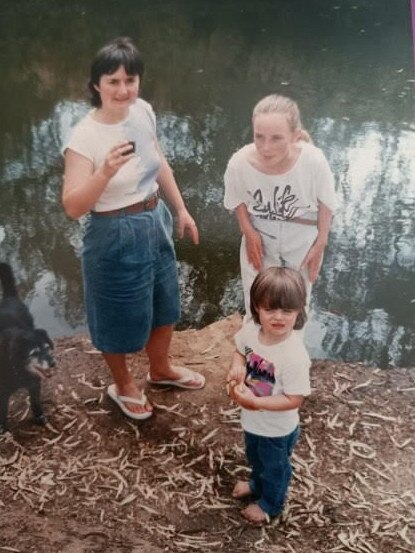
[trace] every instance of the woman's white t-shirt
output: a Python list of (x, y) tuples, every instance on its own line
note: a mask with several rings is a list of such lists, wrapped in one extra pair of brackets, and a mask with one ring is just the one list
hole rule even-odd
[(68, 148), (90, 160), (93, 164), (94, 170), (103, 164), (106, 156), (111, 148), (122, 141), (131, 140), (135, 142), (135, 157), (126, 163), (109, 182), (94, 206), (94, 211), (104, 211), (121, 208), (144, 200), (159, 190), (156, 180), (161, 164), (160, 157), (156, 147), (156, 119), (151, 105), (139, 97), (134, 104), (130, 106), (128, 117), (122, 122), (115, 124), (104, 124), (97, 121), (93, 118), (94, 109), (88, 113), (73, 129), (65, 150)]

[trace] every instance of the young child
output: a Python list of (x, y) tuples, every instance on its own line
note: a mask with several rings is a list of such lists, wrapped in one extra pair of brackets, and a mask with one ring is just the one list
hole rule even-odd
[(237, 481), (232, 494), (235, 498), (253, 497), (253, 501), (241, 513), (250, 522), (260, 524), (281, 513), (292, 473), (290, 456), (299, 436), (299, 418), (298, 409), (301, 405), (304, 397), (310, 393), (309, 371), (310, 361), (299, 331), (306, 321), (306, 290), (304, 281), (300, 273), (288, 268), (270, 267), (257, 275), (251, 288), (250, 295), (252, 317), (235, 336), (236, 348), (227, 378), (230, 397), (241, 406), (241, 423), (244, 431), (247, 461), (253, 470), (249, 482)]
[(279, 95), (272, 95), (264, 98), (254, 107), (252, 121), (254, 142), (243, 147), (230, 158), (225, 175), (225, 193), (224, 204), (227, 209), (234, 210), (242, 233), (240, 255), (241, 273), (245, 302), (245, 311), (249, 314), (249, 290), (258, 271), (269, 266), (286, 266), (302, 271), (307, 287), (308, 301), (312, 283), (316, 280), (322, 262), (324, 250), (327, 243), (332, 214), (336, 204), (333, 176), (322, 151), (311, 144), (309, 135), (302, 128), (298, 106), (293, 100)]

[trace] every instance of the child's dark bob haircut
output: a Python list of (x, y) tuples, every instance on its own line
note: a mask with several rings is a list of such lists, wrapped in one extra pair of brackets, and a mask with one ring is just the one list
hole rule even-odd
[(102, 104), (100, 95), (94, 86), (99, 84), (100, 79), (102, 75), (111, 75), (122, 65), (128, 75), (138, 75), (141, 82), (144, 71), (144, 63), (140, 53), (129, 38), (125, 37), (120, 37), (111, 41), (98, 51), (91, 65), (88, 87), (91, 94), (91, 104), (95, 107), (101, 107)]
[(299, 330), (303, 327), (307, 319), (306, 311), (305, 311), (307, 295), (304, 280), (301, 274), (295, 270), (284, 267), (271, 267), (260, 272), (256, 277), (250, 289), (250, 303), (252, 316), (255, 323), (260, 324), (258, 308), (299, 310), (294, 329)]

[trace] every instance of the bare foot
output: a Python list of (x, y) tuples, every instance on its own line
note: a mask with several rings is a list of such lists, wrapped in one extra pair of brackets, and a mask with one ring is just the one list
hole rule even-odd
[(199, 389), (203, 388), (205, 384), (205, 380), (204, 376), (185, 367), (171, 366), (162, 373), (159, 371), (151, 371), (147, 379), (149, 383), (154, 384), (176, 386), (185, 389)]
[(237, 499), (241, 499), (249, 496), (252, 495), (251, 488), (250, 490), (249, 482), (245, 481), (237, 481), (233, 489), (232, 493), (232, 497), (236, 498)]
[(257, 503), (251, 503), (250, 505), (241, 511), (242, 516), (247, 520), (252, 523), (256, 525), (260, 525), (265, 523), (269, 523), (270, 519), (269, 515), (262, 510)]

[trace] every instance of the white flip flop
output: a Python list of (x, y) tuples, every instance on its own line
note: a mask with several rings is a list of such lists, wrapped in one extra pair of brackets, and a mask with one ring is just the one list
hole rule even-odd
[(128, 417), (134, 420), (143, 420), (147, 419), (151, 417), (153, 413), (152, 411), (146, 411), (142, 413), (136, 413), (131, 411), (126, 407), (125, 403), (136, 404), (136, 405), (145, 406), (147, 401), (147, 397), (143, 391), (141, 399), (138, 399), (126, 396), (121, 396), (117, 394), (116, 385), (112, 384), (108, 386), (107, 391), (108, 396), (115, 402), (123, 413)]

